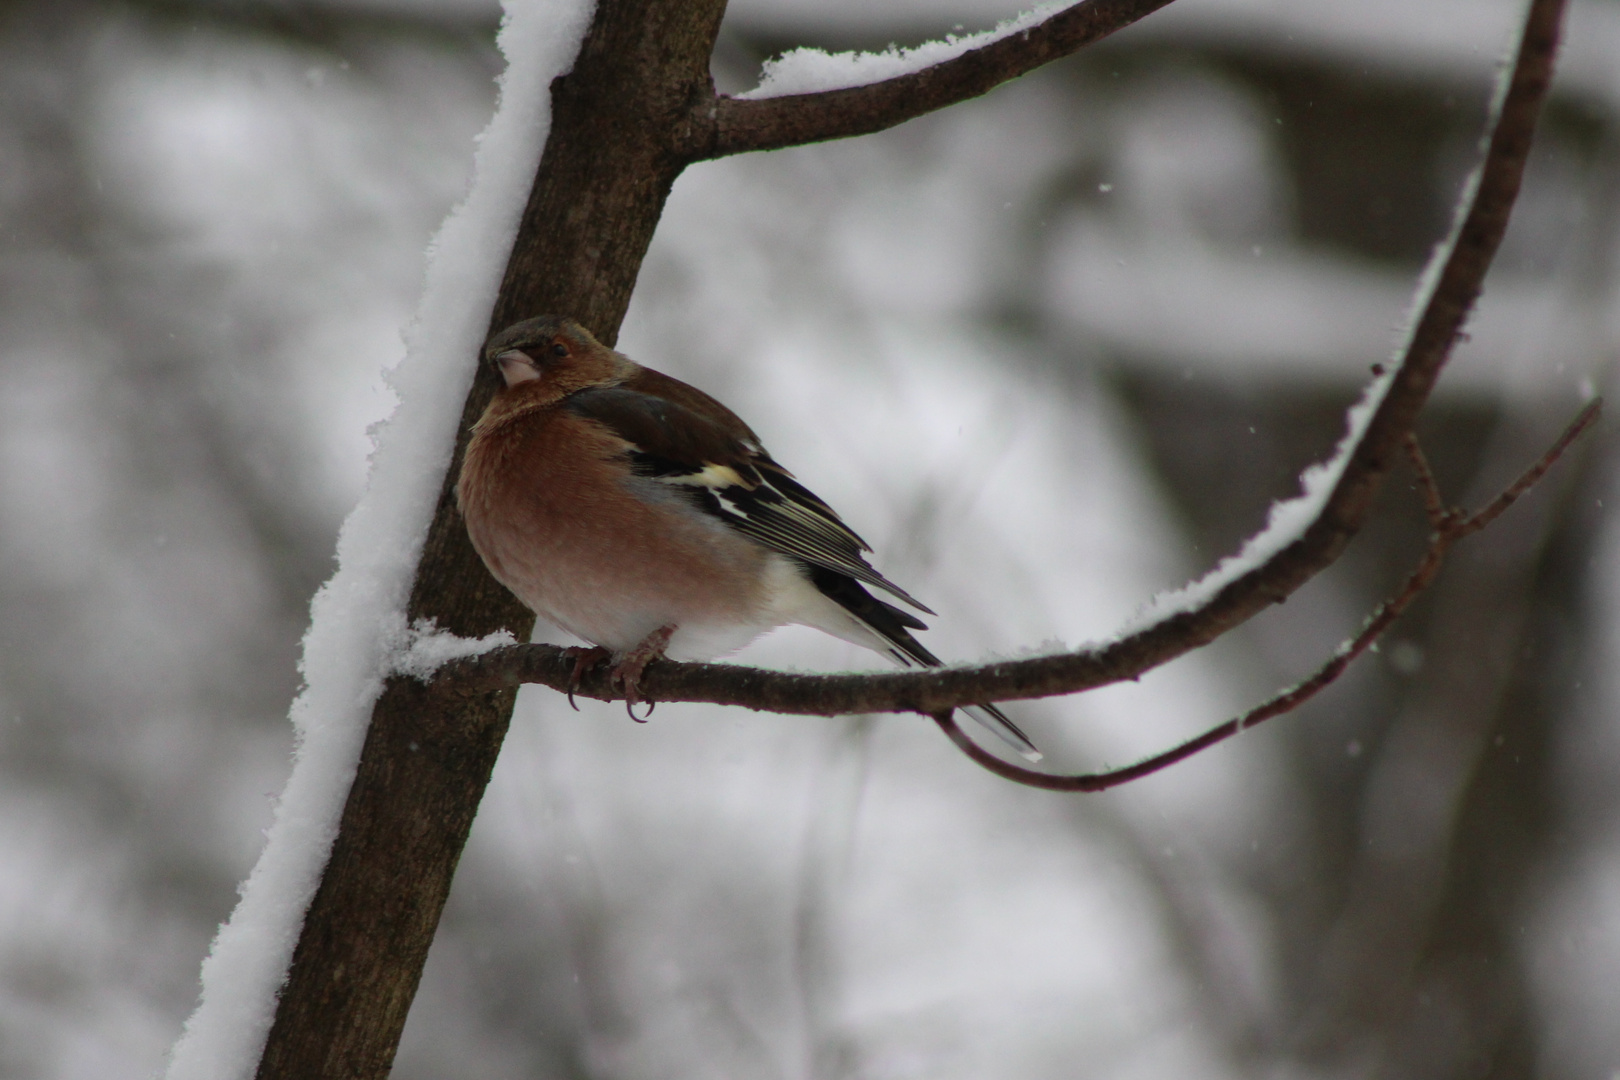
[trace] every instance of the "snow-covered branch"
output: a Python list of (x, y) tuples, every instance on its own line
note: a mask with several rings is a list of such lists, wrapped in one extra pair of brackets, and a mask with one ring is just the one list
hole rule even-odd
[(700, 161), (744, 152), (775, 149), (877, 132), (925, 114), (982, 95), (997, 86), (1106, 37), (1167, 5), (1171, 0), (1085, 0), (1049, 15), (1039, 8), (988, 33), (902, 51), (831, 56), (801, 50), (778, 61), (758, 90), (739, 97), (717, 96), (694, 107), (683, 153), (687, 161)]

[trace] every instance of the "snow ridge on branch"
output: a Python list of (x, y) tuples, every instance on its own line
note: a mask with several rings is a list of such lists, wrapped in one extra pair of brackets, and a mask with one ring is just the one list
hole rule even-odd
[(502, 630), (477, 638), (464, 637), (439, 628), (433, 619), (418, 619), (408, 628), (400, 629), (389, 652), (388, 674), (402, 674), (426, 683), (447, 663), (483, 655), (498, 648), (516, 645), (517, 641), (509, 630)]
[(690, 116), (686, 135), (677, 152), (688, 162), (872, 133), (982, 94), (1003, 83), (1104, 38), (1167, 5), (1172, 0), (1087, 0), (1057, 10), (1041, 7), (988, 33), (879, 54), (844, 54), (834, 57), (800, 49), (769, 67), (761, 86), (743, 97), (716, 96), (696, 104)]
[(909, 47), (891, 45), (882, 52), (849, 51), (831, 54), (808, 46), (794, 49), (764, 62), (758, 87), (735, 96), (739, 100), (750, 101), (865, 86), (922, 71), (1041, 24), (1068, 5), (1060, 3), (1046, 3), (1000, 23), (992, 30), (967, 35), (947, 34), (944, 39)]

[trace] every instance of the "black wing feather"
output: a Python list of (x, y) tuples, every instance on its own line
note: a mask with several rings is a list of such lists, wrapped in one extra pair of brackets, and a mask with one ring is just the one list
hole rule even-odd
[(871, 547), (829, 507), (754, 444), (735, 437), (713, 421), (673, 401), (621, 387), (602, 387), (581, 391), (566, 398), (562, 404), (577, 415), (596, 421), (624, 440), (633, 471), (639, 476), (664, 482), (693, 500), (694, 504), (766, 546), (807, 563), (848, 576), (889, 593), (924, 612), (934, 612), (876, 571), (863, 556)]
[[(817, 566), (808, 566), (809, 576), (816, 588), (888, 641), (890, 645), (889, 651), (902, 666), (941, 667), (943, 662), (918, 642), (908, 629), (926, 629), (926, 625), (910, 614), (871, 595), (860, 583), (845, 575)], [(1041, 755), (1028, 736), (997, 707), (991, 704), (976, 704), (963, 707), (966, 712), (1010, 744), (1024, 756), (1038, 759)]]

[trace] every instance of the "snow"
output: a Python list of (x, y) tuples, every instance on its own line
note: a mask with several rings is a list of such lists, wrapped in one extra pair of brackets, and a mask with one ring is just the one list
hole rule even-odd
[(1311, 465), (1300, 475), (1300, 495), (1273, 503), (1264, 529), (1247, 540), (1237, 553), (1227, 557), (1202, 577), (1178, 589), (1154, 596), (1112, 640), (1117, 640), (1170, 616), (1200, 607), (1225, 586), (1264, 564), (1267, 560), (1300, 537), (1320, 513), (1395, 376), (1395, 367), (1390, 365), (1367, 385), (1358, 401), (1346, 413), (1346, 432), (1328, 460)]
[[(1152, 597), (1133, 621), (1116, 635), (1116, 640), (1159, 620), (1200, 607), (1227, 585), (1258, 567), (1300, 537), (1321, 512), (1394, 379), (1419, 321), (1431, 301), (1479, 189), (1484, 161), (1468, 175), (1454, 208), (1453, 222), (1445, 239), (1435, 247), (1418, 280), (1406, 321), (1402, 348), (1381, 368), (1346, 415), (1346, 432), (1330, 458), (1307, 468), (1300, 477), (1301, 494), (1272, 504), (1265, 527), (1203, 577), (1179, 589)], [(1498, 70), (1491, 115), (1499, 115), (1512, 80), (1511, 62)]]
[(296, 741), (294, 765), (258, 863), (244, 885), (240, 904), (217, 936), (202, 969), (201, 998), (170, 1058), (168, 1080), (230, 1080), (252, 1076), (309, 900), (317, 886), (358, 759), (372, 705), (390, 668), (425, 663), (447, 652), (445, 635), (417, 632), (404, 653), (397, 653), (412, 576), (450, 454), (475, 355), (549, 124), (549, 82), (572, 65), (592, 10), (583, 0), (509, 0), (498, 43), (509, 63), (500, 83), (500, 105), (479, 141), (472, 187), (431, 244), (424, 292), (402, 361), (388, 379), (400, 402), (392, 417), (374, 428), (369, 486), (339, 533), (337, 571), (315, 597), (301, 668), (306, 687), (291, 709)]
[(408, 675), (426, 683), (442, 665), (455, 660), (482, 655), (497, 648), (519, 643), (510, 631), (501, 630), (477, 639), (466, 638), (438, 628), (433, 620), (419, 619), (407, 630), (401, 632), (398, 643), (391, 652), (389, 668), (393, 673)]
[(738, 96), (752, 100), (826, 91), (870, 84), (902, 76), (951, 59), (1033, 27), (1072, 4), (1047, 3), (998, 24), (994, 30), (963, 36), (948, 33), (944, 40), (927, 42), (908, 49), (893, 45), (878, 53), (851, 51), (831, 54), (821, 50), (802, 46), (763, 63), (759, 86)]

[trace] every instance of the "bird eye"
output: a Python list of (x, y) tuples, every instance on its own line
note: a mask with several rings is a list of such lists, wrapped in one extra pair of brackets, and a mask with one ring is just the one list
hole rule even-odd
[(569, 355), (569, 351), (568, 346), (560, 342), (554, 342), (550, 349), (551, 354), (556, 357), (565, 357)]

